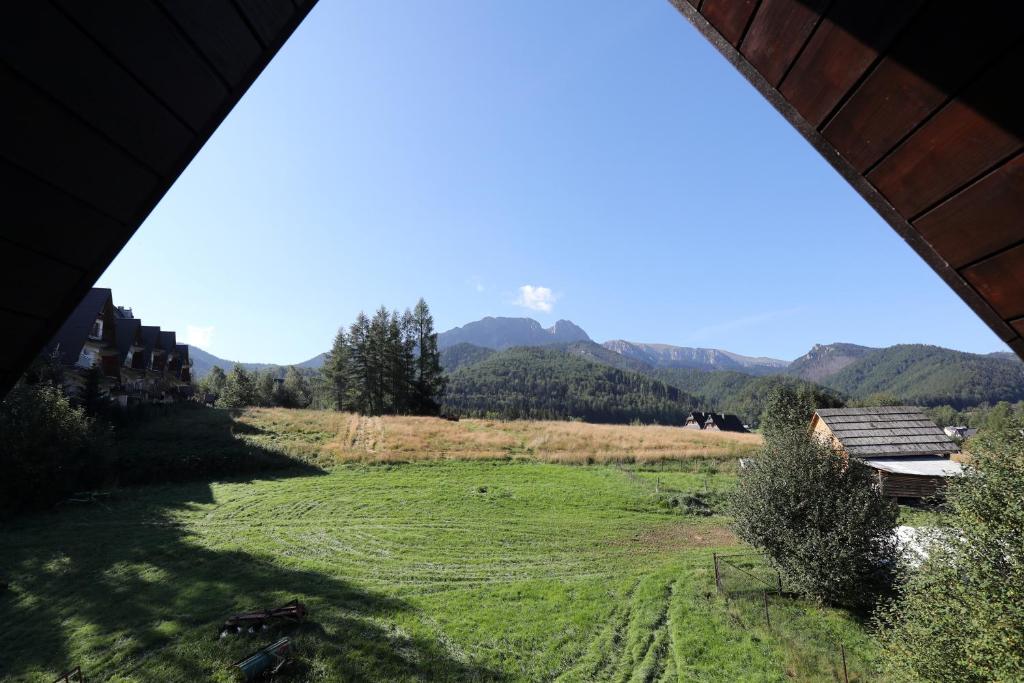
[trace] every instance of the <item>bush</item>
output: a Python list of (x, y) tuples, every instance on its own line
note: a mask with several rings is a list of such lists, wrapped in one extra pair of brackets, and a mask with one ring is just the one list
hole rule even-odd
[(900, 680), (968, 682), (1020, 680), (1024, 669), (1024, 434), (1024, 420), (1008, 417), (999, 429), (983, 430), (969, 442), (972, 459), (963, 477), (950, 482), (945, 496), (950, 515), (929, 549), (929, 557), (908, 578), (899, 593), (899, 599), (880, 616), (882, 638), (890, 671)]
[(87, 415), (83, 409), (74, 407), (59, 388), (49, 383), (31, 385), (23, 382), (15, 386), (0, 404), (0, 467), (4, 471), (0, 481), (0, 515), (7, 516), (20, 511), (45, 507), (78, 490), (96, 487), (103, 483), (105, 460), (111, 441), (109, 431)]
[(765, 446), (750, 468), (742, 472), (731, 500), (735, 530), (740, 537), (763, 551), (785, 578), (790, 588), (807, 597), (829, 603), (859, 609), (871, 608), (888, 584), (896, 560), (895, 529), (898, 508), (876, 490), (869, 469), (799, 431), (776, 434)]

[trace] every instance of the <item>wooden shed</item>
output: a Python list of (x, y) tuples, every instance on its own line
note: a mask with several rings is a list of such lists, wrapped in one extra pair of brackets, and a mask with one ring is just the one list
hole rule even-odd
[(959, 448), (919, 407), (907, 406), (823, 409), (816, 410), (811, 423), (811, 431), (816, 437), (841, 449), (848, 457), (855, 458), (875, 471), (878, 483), (883, 493), (896, 498), (923, 498), (932, 496), (941, 491), (947, 478), (961, 474), (961, 465), (949, 457), (959, 453)]

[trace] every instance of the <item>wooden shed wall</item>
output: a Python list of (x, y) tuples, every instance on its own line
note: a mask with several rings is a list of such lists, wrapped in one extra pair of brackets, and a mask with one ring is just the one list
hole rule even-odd
[(898, 474), (876, 470), (882, 494), (893, 497), (910, 498), (925, 498), (934, 496), (943, 490), (946, 484), (944, 477)]

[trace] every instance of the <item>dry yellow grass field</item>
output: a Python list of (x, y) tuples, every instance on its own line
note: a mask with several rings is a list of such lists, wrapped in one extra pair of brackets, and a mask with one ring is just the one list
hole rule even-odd
[(694, 459), (732, 459), (750, 454), (762, 444), (760, 435), (698, 431), (666, 426), (603, 425), (577, 422), (465, 419), (455, 422), (429, 417), (395, 416), (365, 417), (349, 413), (275, 408), (252, 408), (244, 411), (237, 420), (252, 432), (240, 435), (262, 446), (309, 460), (312, 455), (322, 465), (345, 462), (393, 462), (440, 459), (472, 460), (521, 458), (545, 462), (575, 464), (634, 462), (640, 463)]

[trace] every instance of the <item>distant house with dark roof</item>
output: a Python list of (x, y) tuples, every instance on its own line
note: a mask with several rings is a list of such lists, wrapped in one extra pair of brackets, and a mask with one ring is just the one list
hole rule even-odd
[(736, 432), (744, 433), (748, 431), (744, 426), (739, 417), (733, 414), (716, 413), (710, 412), (706, 414), (703, 428), (704, 430)]
[(66, 376), (69, 390), (78, 390), (84, 385), (85, 377), (82, 372), (96, 367), (106, 379), (119, 381), (121, 364), (116, 334), (114, 309), (110, 289), (93, 288), (86, 295), (46, 346), (45, 351), (48, 355), (55, 355), (64, 366), (72, 370)]
[(854, 458), (876, 471), (877, 482), (884, 494), (894, 497), (919, 498), (930, 497), (941, 491), (946, 479), (963, 473), (960, 464), (950, 458), (961, 450), (920, 408), (911, 406), (822, 409), (816, 411), (811, 422), (811, 431), (818, 438), (836, 447), (849, 457)]
[(692, 429), (703, 429), (706, 418), (706, 414), (701, 411), (691, 411), (688, 415), (684, 425), (685, 428)]
[(965, 426), (948, 426), (943, 428), (943, 432), (952, 439), (957, 439), (964, 440), (976, 434), (978, 430), (975, 428), (969, 428)]

